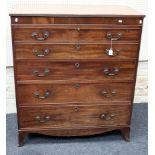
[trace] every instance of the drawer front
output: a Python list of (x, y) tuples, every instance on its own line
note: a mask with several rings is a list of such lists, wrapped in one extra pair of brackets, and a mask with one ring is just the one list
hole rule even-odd
[[(133, 84), (131, 83), (109, 83), (111, 84), (104, 83), (100, 84), (94, 83), (72, 83), (70, 84), (35, 84), (31, 85), (27, 84), (21, 84), (17, 85), (18, 99), (18, 103), (21, 105), (25, 104), (26, 105), (34, 105), (36, 106), (40, 104), (46, 104), (65, 103), (78, 103), (83, 102), (87, 103), (102, 102), (104, 103), (114, 101), (130, 101), (132, 96)], [(116, 104), (118, 103), (113, 103)]]
[(129, 123), (131, 107), (129, 106), (108, 106), (98, 105), (95, 105), (91, 106), (64, 106), (58, 107), (54, 106), (44, 107), (34, 107), (36, 108), (30, 107), (20, 107), (19, 114), (20, 128), (51, 128), (58, 127), (63, 128), (61, 127), (67, 128), (95, 126), (118, 125), (126, 125)]
[(21, 28), (14, 28), (14, 32), (13, 30), (14, 36), (14, 40), (17, 41), (34, 42), (32, 41), (43, 42), (109, 42), (111, 38), (115, 40), (116, 41), (139, 41), (140, 37), (141, 30), (139, 29), (94, 29), (86, 29), (78, 27), (74, 29), (74, 28), (59, 29), (49, 28), (25, 28), (19, 27)]
[(91, 80), (122, 80), (133, 80), (136, 66), (136, 62), (134, 61), (118, 61), (113, 62), (109, 61), (94, 61), (88, 62), (82, 61), (62, 62), (34, 62), (28, 61), (26, 62), (18, 62), (16, 68), (17, 76), (17, 80), (70, 80), (82, 79)]
[(142, 17), (126, 17), (128, 18), (122, 17), (37, 17), (33, 16), (35, 17), (12, 17), (11, 19), (11, 23), (14, 24), (112, 24), (120, 26), (121, 25), (142, 25), (143, 20)]
[(85, 44), (75, 43), (73, 44), (15, 44), (15, 48), (16, 58), (17, 60), (24, 59), (41, 59), (59, 60), (63, 59), (67, 60), (74, 59), (113, 59), (111, 60), (120, 59), (133, 59), (137, 58), (139, 46), (138, 44), (113, 44), (113, 54), (111, 54), (107, 51), (110, 49), (110, 44)]

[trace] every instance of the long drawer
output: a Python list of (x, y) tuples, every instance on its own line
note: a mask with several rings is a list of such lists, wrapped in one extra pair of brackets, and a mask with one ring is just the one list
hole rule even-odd
[(82, 105), (84, 106), (63, 106), (59, 107), (57, 106), (37, 107), (20, 107), (19, 110), (19, 120), (20, 128), (49, 128), (56, 128), (54, 127), (63, 128), (61, 127), (68, 128), (83, 127), (96, 126), (100, 126), (113, 125), (111, 126), (120, 125), (129, 125), (131, 107), (129, 106), (112, 106), (98, 105), (86, 106)]
[(113, 44), (113, 54), (111, 54), (107, 51), (110, 49), (111, 45), (109, 44), (90, 44), (74, 43), (62, 44), (59, 43), (55, 44), (15, 44), (15, 52), (16, 58), (17, 60), (26, 59), (34, 59), (45, 60), (43, 59), (57, 60), (66, 59), (64, 60), (77, 59), (109, 59), (113, 60), (120, 59), (136, 59), (138, 54), (139, 46), (138, 44)]
[[(130, 101), (132, 96), (133, 84), (131, 83), (114, 83), (110, 82), (112, 83), (100, 83), (102, 84), (96, 83), (80, 83), (62, 84), (56, 83), (58, 84), (32, 84), (34, 85), (26, 84), (21, 84), (17, 85), (18, 99), (18, 103), (21, 105), (32, 105), (37, 106), (40, 104), (46, 104), (67, 103), (79, 103), (83, 102), (87, 103), (94, 104), (94, 102), (98, 102), (98, 103), (102, 102), (103, 104), (107, 102), (116, 101)], [(112, 104), (116, 104), (118, 103), (114, 103)]]
[(95, 29), (88, 28), (90, 29), (78, 28), (70, 28), (58, 29), (50, 27), (39, 28), (35, 27), (31, 28), (25, 28), (19, 27), (13, 29), (14, 37), (14, 41), (18, 41), (31, 42), (35, 41), (40, 42), (85, 42), (108, 42), (112, 39), (111, 38), (115, 41), (130, 41), (134, 42), (134, 41), (138, 42), (140, 38), (141, 30), (139, 29), (114, 29), (116, 28), (108, 29), (110, 28), (106, 29), (98, 28), (100, 29), (94, 28)]
[(120, 80), (134, 80), (134, 75), (136, 66), (136, 62), (134, 61), (76, 61), (52, 62), (36, 61), (34, 62), (28, 61), (17, 62), (16, 68), (17, 80), (73, 80), (77, 79), (96, 80), (113, 80), (111, 79)]
[(16, 16), (11, 18), (11, 23), (14, 24), (18, 25), (23, 24), (43, 24), (41, 25), (48, 24), (105, 24), (109, 26), (112, 25), (116, 25), (120, 26), (125, 25), (131, 26), (130, 27), (134, 25), (139, 26), (141, 26), (143, 21), (142, 17), (39, 17), (35, 16), (31, 17), (25, 16), (20, 17)]

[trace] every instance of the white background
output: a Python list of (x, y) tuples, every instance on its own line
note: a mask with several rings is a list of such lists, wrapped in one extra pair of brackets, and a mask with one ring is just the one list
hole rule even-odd
[[(63, 4), (67, 5), (74, 4), (81, 4), (86, 5), (90, 4), (101, 5), (126, 5), (131, 7), (141, 12), (147, 16), (147, 12), (148, 8), (147, 4), (147, 0), (7, 0), (7, 9), (8, 13), (11, 11), (16, 4), (24, 4), (22, 3), (31, 4), (46, 4), (44, 3), (51, 4)], [(8, 15), (7, 16), (7, 53), (7, 61), (6, 65), (8, 66), (12, 66), (13, 65), (12, 56), (12, 51), (11, 38), (10, 23), (10, 19)], [(146, 60), (148, 59), (147, 54), (147, 18), (145, 18), (142, 38), (140, 56), (140, 60)]]
[[(148, 140), (149, 151), (148, 155), (155, 155), (155, 125), (154, 121), (155, 115), (155, 108), (154, 97), (155, 93), (154, 92), (155, 76), (154, 71), (155, 63), (154, 59), (155, 59), (154, 45), (154, 41), (153, 36), (155, 36), (155, 15), (154, 0), (149, 0), (149, 12), (148, 17), (149, 15), (148, 22), (148, 50), (149, 56), (148, 54), (149, 62), (149, 123), (148, 121), (149, 127), (149, 142)], [(2, 155), (6, 155), (6, 115), (5, 111), (6, 107), (6, 68), (5, 70), (6, 64), (6, 51), (8, 48), (8, 46), (6, 46), (6, 42), (8, 43), (6, 31), (7, 29), (8, 23), (6, 20), (7, 15), (8, 17), (7, 10), (6, 1), (1, 1), (0, 10), (1, 27), (0, 32), (1, 35), (0, 40), (1, 44), (0, 45), (1, 52), (0, 61), (0, 74), (1, 72), (0, 81), (0, 119), (1, 123), (0, 132), (0, 152)], [(135, 0), (135, 4), (136, 2), (138, 0)]]

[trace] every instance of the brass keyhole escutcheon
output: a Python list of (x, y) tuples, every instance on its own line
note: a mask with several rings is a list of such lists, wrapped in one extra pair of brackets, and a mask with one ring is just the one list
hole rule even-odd
[(77, 70), (80, 66), (80, 63), (78, 62), (75, 63), (75, 67)]
[(78, 33), (80, 30), (80, 28), (77, 28)]
[(74, 107), (74, 111), (77, 112), (81, 111), (80, 110), (80, 108), (78, 107)]
[(80, 88), (80, 84), (78, 83), (77, 82), (74, 86), (75, 89), (79, 89)]
[(81, 47), (80, 44), (76, 44), (75, 46), (76, 50), (80, 50)]

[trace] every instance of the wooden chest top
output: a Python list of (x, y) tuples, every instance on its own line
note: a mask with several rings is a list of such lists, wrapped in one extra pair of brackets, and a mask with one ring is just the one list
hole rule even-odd
[(115, 16), (138, 16), (143, 17), (145, 16), (141, 13), (127, 6), (123, 6), (115, 5), (116, 6), (108, 5), (51, 5), (47, 4), (41, 5), (29, 5), (23, 4), (25, 5), (16, 5), (14, 9), (10, 14), (12, 16), (18, 16), (16, 15), (25, 16), (52, 16), (66, 16), (107, 16), (111, 17)]

